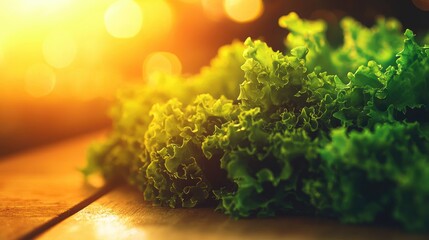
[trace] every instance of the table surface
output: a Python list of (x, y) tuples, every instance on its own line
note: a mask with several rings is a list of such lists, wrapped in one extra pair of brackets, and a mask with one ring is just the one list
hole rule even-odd
[(85, 164), (86, 151), (91, 142), (101, 139), (103, 134), (97, 133), (79, 137), (49, 146), (5, 158), (0, 160), (0, 239), (136, 239), (282, 239), (313, 240), (323, 239), (429, 239), (429, 235), (420, 235), (410, 234), (397, 229), (383, 227), (367, 226), (345, 225), (332, 220), (303, 217), (285, 217), (262, 219), (250, 219), (234, 220), (209, 208), (175, 209), (156, 207), (142, 200), (142, 194), (125, 185), (107, 186), (98, 181), (85, 182), (78, 169)]

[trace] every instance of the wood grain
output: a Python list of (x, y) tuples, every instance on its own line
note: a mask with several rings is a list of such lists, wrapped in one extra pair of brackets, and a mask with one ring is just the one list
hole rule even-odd
[(78, 236), (82, 239), (199, 239), (220, 239), (224, 240), (235, 239), (291, 239), (304, 240), (327, 239), (331, 240), (342, 239), (352, 240), (356, 239), (389, 239), (393, 240), (406, 239), (416, 240), (421, 239), (429, 239), (429, 236), (407, 234), (398, 230), (385, 228), (344, 225), (331, 220), (300, 217), (287, 217), (271, 219), (251, 219), (233, 220), (222, 214), (214, 212), (212, 208), (176, 209), (154, 207), (147, 203), (142, 201), (142, 195), (130, 188), (123, 186), (105, 195), (79, 212), (43, 234), (39, 239), (74, 239)]
[(88, 146), (93, 140), (101, 137), (102, 133), (97, 133), (70, 140), (64, 142), (0, 160), (0, 239), (11, 239), (20, 238), (32, 231), (54, 219), (60, 217), (79, 203), (94, 195), (99, 190), (95, 187), (84, 183), (82, 175), (77, 168), (84, 166), (86, 153)]

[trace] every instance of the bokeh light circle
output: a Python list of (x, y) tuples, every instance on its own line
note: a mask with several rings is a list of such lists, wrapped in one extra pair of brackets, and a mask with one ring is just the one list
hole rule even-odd
[(64, 68), (68, 66), (72, 63), (76, 56), (77, 48), (76, 43), (72, 36), (65, 32), (55, 32), (47, 36), (43, 44), (43, 51), (44, 57), (47, 63), (53, 67), (58, 68)]
[(119, 38), (131, 38), (137, 35), (140, 31), (142, 27), (143, 15), (141, 8), (139, 4), (132, 0), (118, 0), (111, 5), (107, 10), (104, 16), (104, 20), (106, 29), (108, 33), (114, 37)]
[(143, 72), (144, 76), (150, 79), (151, 76), (156, 73), (161, 73), (177, 75), (181, 73), (182, 65), (179, 59), (175, 54), (168, 52), (156, 52), (147, 56), (143, 64)]
[(234, 21), (243, 23), (245, 22), (249, 22), (254, 20), (261, 16), (263, 12), (263, 1), (261, 0), (224, 0), (224, 6), (225, 12), (229, 18), (233, 20)]
[(40, 97), (45, 96), (52, 92), (55, 86), (56, 80), (56, 75), (50, 67), (45, 64), (34, 64), (28, 68), (26, 76), (25, 83), (27, 93), (35, 97)]

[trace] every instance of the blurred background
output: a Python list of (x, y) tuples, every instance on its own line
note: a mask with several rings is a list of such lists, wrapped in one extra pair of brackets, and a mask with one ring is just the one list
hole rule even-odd
[(373, 24), (378, 15), (398, 18), (405, 28), (412, 28), (416, 33), (429, 31), (429, 0), (362, 0), (358, 1), (340, 0), (144, 0), (0, 0), (0, 156), (45, 144), (64, 138), (109, 127), (110, 123), (107, 113), (108, 107), (114, 98), (116, 89), (130, 83), (143, 82), (154, 70), (188, 75), (197, 73), (201, 67), (208, 64), (220, 46), (230, 43), (235, 39), (243, 40), (248, 36), (265, 39), (274, 49), (283, 50), (283, 39), (287, 32), (277, 26), (278, 18), (292, 11), (296, 12), (302, 17), (312, 19), (325, 19), (332, 27), (344, 16), (349, 15), (369, 26)]

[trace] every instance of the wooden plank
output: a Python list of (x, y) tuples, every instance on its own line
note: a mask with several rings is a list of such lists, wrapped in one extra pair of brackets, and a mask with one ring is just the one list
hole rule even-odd
[[(0, 239), (9, 239), (20, 238), (38, 229), (44, 224), (55, 224), (55, 218), (62, 218), (66, 217), (64, 213), (73, 210), (76, 205), (92, 196), (94, 198), (99, 188), (89, 184), (85, 184), (82, 175), (77, 168), (84, 166), (88, 146), (95, 139), (102, 137), (102, 133), (88, 135), (53, 145), (6, 158), (0, 161)], [(26, 236), (31, 238), (31, 234)]]
[(415, 235), (407, 234), (399, 230), (385, 228), (344, 225), (332, 220), (308, 218), (304, 217), (286, 217), (270, 219), (250, 219), (234, 220), (220, 213), (216, 213), (210, 208), (176, 209), (154, 207), (142, 200), (142, 194), (124, 186), (112, 191), (58, 225), (41, 235), (39, 239), (75, 239), (77, 235), (82, 239), (202, 239), (221, 239), (225, 240), (234, 239), (295, 239), (303, 240), (326, 239), (333, 240), (342, 239), (390, 239), (394, 240), (405, 239), (429, 239), (428, 236)]

